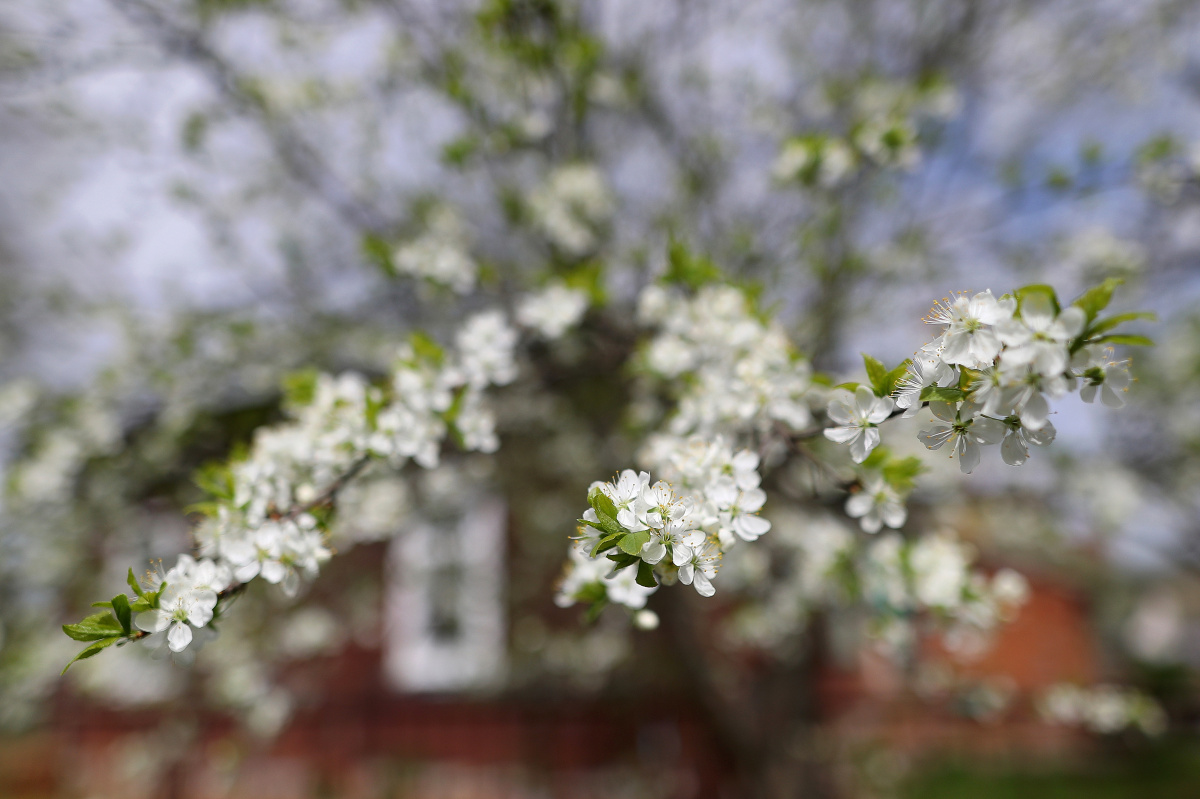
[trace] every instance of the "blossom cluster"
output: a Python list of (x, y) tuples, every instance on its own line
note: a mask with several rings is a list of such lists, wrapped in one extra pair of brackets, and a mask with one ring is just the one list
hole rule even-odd
[(1005, 464), (1019, 466), (1029, 460), (1029, 446), (1046, 446), (1054, 440), (1056, 430), (1050, 420), (1050, 401), (1077, 389), (1085, 403), (1098, 398), (1108, 407), (1120, 408), (1131, 381), (1128, 360), (1116, 360), (1108, 343), (1149, 343), (1136, 336), (1104, 335), (1115, 326), (1143, 315), (1130, 313), (1096, 321), (1118, 281), (1110, 281), (1086, 293), (1072, 305), (1061, 309), (1052, 289), (1042, 286), (1027, 287), (1014, 296), (995, 297), (990, 290), (945, 298), (934, 307), (925, 322), (944, 327), (940, 336), (916, 353), (903, 376), (884, 391), (859, 385), (853, 395), (843, 388), (832, 395), (826, 412), (835, 425), (825, 431), (826, 438), (849, 445), (852, 459), (860, 464), (880, 442), (878, 426), (899, 408), (905, 416), (915, 415), (927, 401), (935, 418), (933, 425), (922, 430), (918, 438), (932, 451), (947, 445), (964, 473), (970, 473), (981, 461), (981, 447), (998, 444)]
[(427, 215), (426, 228), (420, 235), (397, 246), (392, 254), (392, 263), (398, 273), (421, 279), (449, 288), (459, 294), (467, 293), (476, 285), (478, 265), (471, 255), (465, 224), (459, 215), (448, 207), (438, 206)]
[(587, 311), (589, 300), (587, 293), (579, 289), (570, 288), (560, 283), (554, 283), (537, 292), (524, 298), (517, 307), (516, 318), (519, 323), (535, 332), (543, 338), (550, 340), (559, 338), (569, 329), (577, 325)]
[(556, 602), (565, 607), (577, 601), (609, 602), (640, 609), (659, 583), (682, 582), (706, 597), (715, 594), (713, 582), (725, 552), (739, 541), (754, 541), (770, 530), (770, 522), (758, 515), (766, 500), (758, 470), (759, 457), (748, 449), (735, 452), (721, 439), (692, 438), (682, 443), (665, 459), (663, 473), (673, 481), (659, 480), (652, 483), (649, 472), (622, 471), (613, 482), (597, 482), (589, 489), (590, 508), (584, 513)]
[(556, 167), (532, 193), (529, 200), (529, 212), (535, 227), (554, 245), (572, 256), (583, 256), (596, 247), (600, 228), (607, 222), (613, 213), (614, 203), (607, 185), (600, 171), (593, 165), (580, 163)]
[[(498, 446), (494, 417), (483, 392), (490, 387), (506, 385), (517, 377), (515, 351), (519, 335), (502, 311), (480, 311), (462, 323), (448, 351), (420, 334), (399, 348), (386, 382), (374, 384), (358, 373), (298, 375), (289, 385), (288, 422), (258, 430), (245, 457), (201, 472), (200, 481), (214, 499), (200, 506), (206, 517), (194, 531), (200, 559), (185, 555), (164, 574), (151, 574), (141, 583), (131, 578), (130, 585), (138, 595), (132, 604), (137, 630), (152, 636), (162, 633), (168, 649), (175, 654), (208, 639), (220, 599), (259, 577), (293, 597), (331, 555), (325, 512), (337, 490), (371, 460), (384, 460), (397, 470), (410, 460), (427, 469), (437, 466), (443, 442), (452, 433), (463, 449), (493, 453)], [(587, 310), (570, 295), (570, 308), (546, 311), (546, 296), (527, 298), (521, 306), (521, 321), (549, 337), (560, 335)], [(84, 657), (133, 632), (131, 625), (112, 627), (114, 616), (88, 620), (74, 631), (79, 640), (96, 641)], [(130, 607), (127, 597), (108, 604), (119, 617), (118, 607)]]
[(973, 553), (952, 531), (941, 531), (909, 541), (894, 532), (881, 536), (867, 545), (855, 567), (863, 600), (877, 612), (884, 640), (897, 645), (906, 644), (913, 636), (912, 624), (919, 613), (932, 613), (948, 624), (944, 640), (948, 648), (965, 652), (982, 647), (986, 634), (1013, 614), (1029, 598), (1028, 584), (1019, 573), (1005, 568), (990, 576), (972, 568)]
[(1136, 690), (1108, 684), (1084, 687), (1062, 682), (1051, 687), (1038, 700), (1037, 705), (1041, 716), (1046, 722), (1079, 727), (1098, 734), (1112, 734), (1135, 728), (1147, 735), (1156, 736), (1166, 731), (1167, 717), (1161, 706), (1152, 698)]
[(918, 134), (922, 120), (946, 118), (957, 112), (958, 96), (951, 87), (941, 84), (918, 88), (870, 80), (854, 90), (850, 115), (853, 121), (845, 135), (812, 134), (791, 138), (784, 143), (773, 167), (773, 175), (779, 182), (798, 181), (804, 184), (832, 188), (849, 182), (864, 165), (874, 164), (884, 168), (912, 169), (921, 161)]
[(684, 386), (668, 430), (675, 435), (757, 432), (770, 430), (777, 422), (799, 431), (812, 423), (811, 403), (820, 397), (809, 363), (797, 353), (778, 321), (765, 321), (754, 314), (744, 293), (734, 286), (709, 284), (689, 298), (672, 289), (656, 285), (647, 286), (639, 299), (638, 320), (658, 330), (645, 349), (644, 363), (651, 374)]

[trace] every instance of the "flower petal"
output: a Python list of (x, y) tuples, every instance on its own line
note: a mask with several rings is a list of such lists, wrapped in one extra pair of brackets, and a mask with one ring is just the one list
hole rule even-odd
[(168, 645), (171, 651), (177, 653), (182, 651), (191, 643), (193, 635), (191, 628), (186, 622), (175, 622), (167, 634)]

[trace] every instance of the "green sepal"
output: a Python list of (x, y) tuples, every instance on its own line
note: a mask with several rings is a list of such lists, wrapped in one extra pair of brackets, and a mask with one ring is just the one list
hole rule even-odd
[(1087, 290), (1071, 304), (1085, 311), (1087, 325), (1091, 323), (1101, 311), (1107, 307), (1111, 300), (1114, 290), (1124, 282), (1122, 278), (1108, 278), (1102, 283)]
[(130, 634), (132, 630), (132, 621), (131, 606), (127, 596), (124, 594), (117, 594), (111, 601), (113, 612), (125, 634)]
[(633, 556), (638, 556), (645, 544), (649, 542), (651, 535), (649, 531), (641, 531), (639, 532), (631, 532), (619, 539), (619, 546), (623, 552)]
[(60, 676), (64, 675), (71, 665), (78, 661), (92, 657), (104, 649), (121, 640), (121, 636), (113, 636), (96, 641), (78, 653), (64, 668), (60, 674)]
[(62, 628), (65, 634), (78, 641), (93, 641), (122, 633), (123, 629), (120, 622), (115, 618), (111, 612), (105, 612), (92, 615), (85, 618), (76, 624), (63, 625)]
[(641, 561), (638, 567), (636, 579), (636, 584), (649, 588), (655, 588), (658, 584), (655, 578), (653, 570), (653, 566), (645, 561)]
[(920, 400), (923, 402), (935, 401), (948, 402), (957, 402), (963, 400), (965, 396), (965, 392), (961, 388), (930, 386), (923, 389), (920, 395)]

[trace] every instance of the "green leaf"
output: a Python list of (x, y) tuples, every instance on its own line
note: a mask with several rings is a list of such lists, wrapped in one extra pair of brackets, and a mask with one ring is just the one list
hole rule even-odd
[(1112, 316), (1098, 321), (1089, 328), (1083, 336), (1086, 338), (1102, 334), (1126, 322), (1141, 320), (1152, 321), (1157, 321), (1157, 315), (1152, 312), (1129, 312)]
[(195, 484), (207, 493), (220, 499), (232, 500), (235, 492), (235, 483), (232, 472), (225, 463), (209, 463), (196, 470), (193, 477)]
[(604, 265), (598, 261), (589, 261), (574, 268), (563, 276), (564, 282), (567, 287), (585, 292), (588, 296), (591, 306), (602, 307), (607, 303), (607, 292), (604, 279)]
[(364, 235), (361, 244), (361, 251), (365, 259), (377, 267), (385, 275), (389, 277), (396, 277), (398, 272), (392, 259), (392, 246), (389, 241), (377, 235), (368, 233)]
[(127, 634), (131, 633), (131, 607), (128, 598), (125, 594), (117, 594), (111, 602), (114, 615), (115, 615), (124, 633)]
[(623, 552), (612, 552), (607, 555), (608, 559), (615, 563), (614, 571), (618, 571), (628, 567), (640, 561), (639, 557)]
[(100, 601), (91, 603), (91, 607), (105, 608), (112, 609), (112, 603), (107, 601), (102, 602), (98, 602)]
[(616, 520), (617, 510), (611, 499), (597, 487), (589, 493), (588, 500), (598, 518), (598, 523), (589, 523), (594, 527), (610, 535), (619, 535), (629, 532)]
[(907, 374), (912, 363), (912, 359), (905, 359), (896, 367), (885, 374), (883, 382), (884, 392), (879, 396), (889, 396), (894, 393), (898, 384)]
[(60, 675), (65, 674), (69, 667), (77, 661), (89, 658), (94, 656), (104, 649), (121, 640), (121, 636), (114, 636), (99, 640), (85, 648), (80, 652), (65, 666)]
[(836, 389), (845, 389), (854, 392), (860, 384), (856, 382), (844, 382), (833, 387)]
[(585, 614), (585, 619), (586, 623), (591, 624), (595, 622), (608, 604), (607, 599), (606, 599), (592, 603)]
[(131, 567), (127, 576), (127, 582), (137, 597), (145, 597), (145, 592), (137, 580)]
[(1061, 309), (1054, 287), (1044, 284), (1033, 284), (1016, 290), (1015, 295), (1018, 300), (1019, 308), (1023, 308), (1028, 299), (1036, 295), (1044, 296), (1057, 315)]
[(866, 353), (862, 353), (862, 356), (869, 382), (877, 396), (885, 396), (887, 392), (883, 391), (887, 373), (887, 369), (882, 362), (874, 358)]
[(589, 495), (588, 499), (591, 506), (598, 514), (603, 514), (615, 520), (618, 514), (618, 510), (610, 497), (599, 488), (595, 488)]
[(443, 364), (445, 358), (445, 349), (430, 336), (422, 331), (415, 331), (409, 335), (409, 343), (417, 357), (437, 365)]
[(682, 284), (694, 290), (722, 278), (721, 270), (710, 260), (702, 256), (697, 256), (690, 252), (687, 247), (672, 235), (668, 247), (668, 269), (663, 278), (663, 282)]
[(861, 469), (880, 469), (888, 460), (891, 456), (890, 450), (885, 446), (879, 446), (874, 449), (860, 465)]
[(114, 617), (111, 612), (95, 614), (87, 617), (77, 624), (63, 625), (62, 630), (71, 638), (81, 641), (92, 641), (108, 637), (123, 632), (120, 622)]
[(476, 136), (468, 134), (453, 140), (444, 145), (442, 151), (442, 161), (448, 165), (462, 168), (472, 156), (478, 151), (480, 143)]
[(1154, 341), (1146, 336), (1127, 334), (1114, 334), (1099, 337), (1094, 341), (1098, 343), (1120, 344), (1134, 346), (1154, 346)]
[(637, 584), (649, 588), (657, 587), (657, 582), (655, 578), (652, 565), (643, 560), (639, 564), (636, 579)]
[(600, 553), (617, 546), (617, 540), (624, 534), (624, 530), (616, 533), (610, 534), (603, 537), (597, 542), (590, 554), (593, 557)]
[(595, 581), (586, 584), (575, 593), (574, 597), (577, 601), (591, 603), (604, 601), (607, 597), (607, 590), (603, 583), (599, 581)]
[(905, 458), (891, 461), (884, 466), (882, 470), (884, 478), (890, 485), (898, 491), (904, 492), (912, 489), (915, 483), (915, 478), (925, 471), (925, 467), (920, 458), (911, 456)]
[(620, 539), (618, 543), (622, 551), (630, 555), (637, 556), (641, 551), (643, 546), (649, 542), (651, 536), (649, 531), (642, 531), (638, 532), (629, 533)]
[(154, 608), (154, 606), (148, 598), (144, 597), (140, 597), (131, 603), (131, 612), (142, 612), (150, 610)]
[(1114, 290), (1124, 282), (1121, 278), (1108, 278), (1102, 283), (1086, 291), (1071, 304), (1085, 311), (1087, 323), (1090, 324), (1102, 310), (1107, 307), (1112, 297)]
[(934, 401), (949, 402), (957, 402), (963, 400), (965, 396), (964, 392), (961, 388), (930, 386), (923, 389), (920, 396), (922, 402)]

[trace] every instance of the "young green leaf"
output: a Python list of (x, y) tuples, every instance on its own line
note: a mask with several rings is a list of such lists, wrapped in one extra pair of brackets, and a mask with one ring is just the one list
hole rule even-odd
[(637, 584), (649, 588), (657, 587), (657, 582), (654, 576), (653, 570), (653, 566), (645, 561), (640, 561), (638, 568), (636, 579)]
[(861, 353), (869, 382), (877, 396), (885, 396), (887, 392), (883, 391), (887, 373), (887, 369), (882, 362), (865, 353)]
[(614, 571), (618, 571), (628, 567), (636, 563), (641, 559), (636, 556), (628, 554), (624, 552), (612, 552), (607, 555), (607, 558), (615, 563)]
[(635, 556), (639, 555), (644, 545), (650, 541), (650, 531), (641, 531), (627, 534), (619, 540), (619, 545), (622, 551), (630, 555)]
[(671, 234), (668, 250), (668, 269), (663, 278), (663, 282), (681, 284), (694, 290), (722, 278), (721, 270), (708, 258), (691, 253), (687, 247)]
[(879, 396), (889, 396), (894, 393), (898, 384), (907, 374), (912, 363), (912, 359), (905, 359), (896, 367), (885, 374), (883, 381), (883, 391)]
[(624, 534), (624, 530), (604, 536), (597, 542), (590, 554), (593, 557), (600, 553), (617, 546), (617, 540)]
[(63, 625), (62, 630), (71, 638), (81, 641), (92, 641), (119, 634), (123, 632), (120, 622), (110, 613), (99, 613), (86, 617), (77, 624)]
[(1087, 290), (1071, 304), (1085, 311), (1087, 324), (1090, 324), (1102, 310), (1107, 307), (1112, 297), (1114, 290), (1124, 282), (1121, 278), (1108, 278), (1102, 283)]
[(592, 625), (599, 617), (608, 604), (607, 599), (594, 602), (590, 605), (585, 615), (585, 622)]
[(1120, 344), (1134, 346), (1153, 346), (1155, 341), (1143, 335), (1121, 334), (1112, 334), (1099, 337), (1094, 342), (1101, 343)]
[(892, 460), (885, 465), (882, 470), (885, 481), (898, 491), (903, 492), (911, 490), (915, 483), (915, 478), (925, 471), (924, 465), (920, 458), (911, 456), (901, 459)]
[(104, 649), (121, 640), (121, 636), (113, 636), (96, 641), (81, 651), (65, 666), (60, 675), (65, 674), (69, 667), (77, 661), (92, 657)]
[(131, 624), (132, 618), (130, 602), (125, 594), (117, 594), (111, 602), (113, 612), (117, 619), (124, 633), (128, 634), (132, 632)]
[(1107, 332), (1126, 322), (1141, 320), (1156, 321), (1158, 316), (1152, 312), (1128, 312), (1108, 317), (1098, 321), (1089, 328), (1084, 335), (1085, 338), (1099, 335)]

